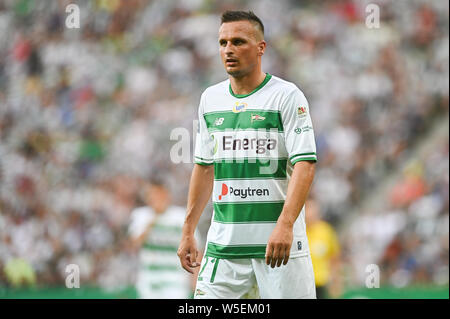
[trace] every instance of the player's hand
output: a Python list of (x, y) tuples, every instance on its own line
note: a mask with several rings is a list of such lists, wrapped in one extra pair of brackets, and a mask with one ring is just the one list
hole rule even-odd
[(290, 251), (292, 243), (293, 237), (293, 226), (288, 225), (277, 222), (276, 226), (272, 232), (267, 244), (265, 256), (266, 264), (271, 266), (272, 268), (281, 266), (281, 264), (286, 265), (289, 259)]
[(193, 236), (183, 236), (178, 249), (177, 254), (180, 259), (181, 264), (184, 269), (190, 273), (194, 274), (193, 268), (201, 266), (196, 262), (198, 254), (197, 245), (196, 247), (196, 242)]

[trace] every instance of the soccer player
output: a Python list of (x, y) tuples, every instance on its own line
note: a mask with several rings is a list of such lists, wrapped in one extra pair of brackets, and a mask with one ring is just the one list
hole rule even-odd
[(175, 253), (181, 238), (182, 228), (185, 213), (183, 208), (171, 204), (171, 196), (168, 188), (161, 179), (154, 178), (144, 188), (144, 195), (147, 206), (139, 207), (133, 210), (129, 230), (134, 246), (139, 249), (139, 266), (136, 283), (138, 298), (145, 299), (180, 299), (189, 298), (192, 294), (192, 277), (183, 270)]
[[(261, 62), (266, 46), (264, 39), (264, 27), (260, 19), (252, 12), (228, 11), (222, 15), (219, 36), (220, 55), (229, 79), (208, 88), (202, 94), (198, 111), (199, 125), (195, 149), (195, 162), (190, 183), (187, 210), (178, 255), (183, 268), (189, 272), (200, 267), (194, 298), (245, 298), (256, 285), (260, 298), (316, 298), (314, 278), (305, 227), (305, 212), (304, 205), (315, 173), (316, 150), (308, 103), (304, 95), (296, 85), (262, 71)], [(207, 237), (206, 250), (200, 265), (197, 261), (197, 244), (193, 234), (199, 219), (211, 194), (214, 208), (213, 216)]]

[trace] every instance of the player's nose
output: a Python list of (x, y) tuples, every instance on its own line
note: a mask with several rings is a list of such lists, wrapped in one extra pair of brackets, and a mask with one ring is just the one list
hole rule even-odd
[(228, 42), (225, 48), (225, 54), (228, 56), (234, 54), (234, 48), (232, 44), (230, 43), (232, 42)]

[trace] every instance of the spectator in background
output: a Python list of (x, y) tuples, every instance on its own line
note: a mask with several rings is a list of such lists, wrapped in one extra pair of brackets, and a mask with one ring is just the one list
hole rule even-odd
[(133, 210), (131, 217), (131, 222), (129, 230), (134, 245), (139, 251), (139, 266), (136, 284), (137, 293), (139, 298), (150, 299), (185, 299), (192, 296), (195, 276), (186, 273), (182, 268), (176, 254), (181, 237), (185, 211), (183, 207), (171, 205), (171, 195), (169, 190), (162, 179), (154, 178), (149, 183), (143, 187), (143, 196), (147, 205)]
[(25, 260), (18, 258), (13, 258), (15, 259), (10, 259), (3, 269), (7, 280), (10, 285), (15, 288), (22, 286), (34, 286), (36, 283), (36, 276), (35, 272), (30, 264)]
[(341, 290), (340, 276), (339, 272), (340, 266), (340, 245), (335, 231), (331, 225), (325, 221), (321, 219), (321, 215), (319, 203), (315, 199), (310, 199), (305, 203), (306, 209), (306, 228), (313, 266), (316, 286), (316, 291), (317, 299), (322, 299), (332, 297), (339, 297)]

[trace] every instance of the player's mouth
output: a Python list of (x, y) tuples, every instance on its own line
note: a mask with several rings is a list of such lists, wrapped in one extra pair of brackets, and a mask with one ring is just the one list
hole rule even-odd
[(226, 61), (226, 65), (228, 66), (232, 66), (238, 63), (238, 60), (237, 59), (227, 58)]

